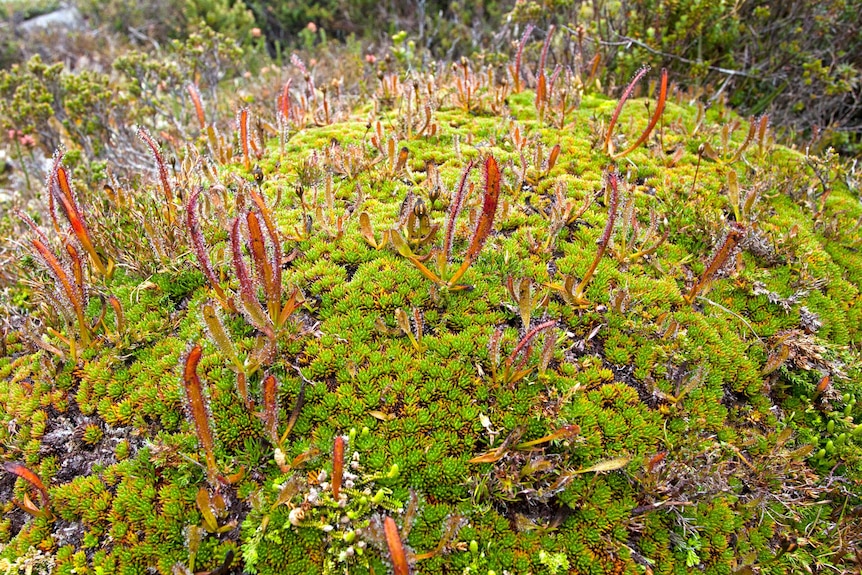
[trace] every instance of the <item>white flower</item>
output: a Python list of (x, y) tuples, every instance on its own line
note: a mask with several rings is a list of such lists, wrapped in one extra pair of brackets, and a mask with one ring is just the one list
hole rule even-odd
[(289, 521), (293, 526), (298, 526), (304, 517), (305, 513), (302, 508), (298, 507), (291, 510), (289, 514)]

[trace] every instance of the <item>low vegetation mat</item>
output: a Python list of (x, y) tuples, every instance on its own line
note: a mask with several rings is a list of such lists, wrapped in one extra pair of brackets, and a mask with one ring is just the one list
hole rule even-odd
[[(862, 220), (857, 171), (831, 154), (789, 149), (776, 143), (767, 117), (740, 118), (718, 101), (696, 105), (665, 71), (643, 69), (613, 98), (603, 94), (586, 62), (579, 73), (544, 65), (547, 43), (535, 72), (523, 73), (520, 53), (504, 71), (466, 60), (431, 72), (382, 73), (365, 101), (348, 103), (334, 84), (317, 85), (301, 59), (293, 57), (294, 79), (271, 90), (273, 104), (236, 96), (232, 118), (214, 113), (214, 90), (162, 85), (191, 120), (182, 131), (138, 129), (122, 158), (94, 135), (89, 148), (70, 145), (70, 135), (117, 130), (108, 115), (67, 121), (45, 174), (28, 174), (39, 198), (7, 218), (17, 255), (3, 299), (7, 314), (0, 357), (0, 568), (12, 573), (476, 573), (850, 573), (859, 568), (862, 533), (862, 378), (859, 361), (862, 338)], [(105, 160), (95, 166), (81, 159), (101, 151)]]

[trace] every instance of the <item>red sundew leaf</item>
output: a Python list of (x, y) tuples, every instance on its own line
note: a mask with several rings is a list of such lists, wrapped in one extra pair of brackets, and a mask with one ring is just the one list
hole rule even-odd
[(263, 197), (257, 190), (252, 188), (249, 193), (254, 203), (257, 207), (267, 230), (272, 248), (272, 261), (273, 283), (279, 290), (279, 298), (282, 276), (282, 265), (284, 264), (282, 250), (276, 226), (273, 220), (271, 210), (266, 204)]
[(692, 304), (701, 290), (710, 283), (713, 277), (723, 266), (733, 252), (740, 241), (744, 238), (746, 231), (745, 226), (739, 223), (733, 222), (731, 227), (718, 251), (715, 254), (700, 278), (692, 288), (688, 295), (684, 296), (685, 302)]
[(247, 227), (249, 235), (252, 260), (254, 264), (260, 283), (263, 287), (271, 310), (270, 315), (275, 315), (272, 310), (274, 305), (276, 310), (280, 303), (280, 293), (279, 286), (274, 284), (274, 278), (272, 266), (267, 257), (266, 248), (262, 232), (258, 218), (254, 211), (249, 211), (246, 216)]
[(635, 143), (623, 152), (614, 156), (614, 158), (618, 158), (623, 157), (635, 150), (647, 140), (651, 132), (657, 124), (663, 112), (666, 102), (668, 85), (668, 73), (666, 68), (663, 68), (662, 71), (660, 89), (655, 111), (647, 127)]
[(81, 211), (77, 204), (75, 196), (71, 186), (67, 171), (61, 162), (63, 154), (58, 152), (55, 156), (49, 183), (49, 196), (51, 200), (52, 210), (55, 226), (59, 232), (59, 227), (53, 207), (53, 201), (59, 202), (76, 238), (91, 257), (94, 264), (102, 275), (107, 275), (107, 270), (96, 250), (92, 241)]
[(272, 374), (268, 374), (263, 381), (263, 419), (265, 431), (273, 444), (278, 444), (278, 438), (277, 429), (278, 421), (278, 405), (277, 401), (278, 383), (276, 379)]
[(193, 84), (187, 84), (187, 90), (191, 98), (200, 127), (203, 130), (206, 126), (206, 120), (200, 95), (197, 87)]
[(492, 229), (499, 198), (501, 177), (498, 165), (494, 157), (489, 155), (485, 162), (484, 168), (485, 190), (483, 200), (483, 207), (470, 245), (467, 249), (463, 263), (447, 282), (451, 289), (467, 289), (465, 285), (459, 286), (455, 283), (461, 278), (478, 255)]
[(168, 214), (169, 222), (173, 223), (174, 217), (173, 193), (168, 176), (168, 172), (159, 147), (147, 130), (141, 126), (137, 132), (139, 137), (150, 149), (156, 162), (160, 179), (162, 185), (164, 198), (168, 209)]
[(556, 144), (552, 149), (549, 156), (547, 166), (547, 171), (550, 172), (554, 167), (561, 151), (561, 147), (560, 144)]
[(241, 148), (243, 155), (243, 159), (246, 169), (250, 169), (249, 137), (249, 131), (248, 127), (249, 119), (249, 112), (248, 108), (241, 108), (238, 115), (239, 135)]
[(563, 68), (561, 64), (557, 64), (554, 69), (551, 75), (548, 83), (549, 93), (553, 93), (553, 90), (559, 75)]
[(758, 127), (758, 145), (762, 153), (763, 147), (765, 143), (766, 133), (769, 123), (769, 116), (765, 114), (761, 116)]
[(233, 220), (231, 228), (230, 237), (234, 267), (243, 297), (254, 298), (254, 287), (249, 276), (247, 267), (243, 259), (240, 232), (240, 221), (238, 217)]
[(523, 449), (551, 441), (570, 438), (580, 433), (580, 427), (575, 424), (571, 424), (562, 427), (552, 433), (537, 439), (520, 443), (515, 446), (516, 449)]
[(289, 297), (288, 300), (282, 308), (277, 318), (277, 326), (280, 327), (285, 324), (285, 323), (292, 313), (305, 301), (303, 296), (299, 289), (296, 287)]
[(107, 299), (108, 303), (114, 309), (116, 325), (118, 335), (122, 334), (125, 330), (125, 320), (122, 305), (119, 299), (113, 295), (109, 295)]
[(525, 348), (529, 346), (534, 338), (542, 331), (553, 327), (557, 324), (556, 320), (551, 320), (538, 325), (524, 336), (510, 355), (506, 362), (507, 367), (511, 367), (518, 356)]
[(221, 287), (212, 266), (205, 240), (203, 236), (197, 214), (197, 201), (199, 196), (202, 191), (202, 186), (196, 186), (188, 198), (186, 206), (186, 224), (192, 243), (192, 247), (200, 265), (202, 271), (209, 282), (212, 289), (215, 291), (220, 302), (224, 306), (229, 307), (227, 296)]
[(13, 462), (4, 462), (3, 467), (5, 471), (14, 474), (23, 479), (39, 491), (43, 506), (47, 506), (49, 501), (47, 489), (39, 477), (27, 467), (21, 464)]
[(233, 221), (230, 234), (233, 266), (240, 285), (240, 297), (243, 309), (247, 317), (254, 327), (263, 332), (271, 338), (275, 335), (273, 329), (272, 322), (263, 309), (257, 299), (254, 286), (250, 278), (246, 264), (242, 256), (241, 240), (239, 230), (241, 220), (237, 217)]
[(534, 28), (533, 24), (528, 24), (521, 38), (515, 60), (515, 67), (513, 75), (513, 81), (515, 85), (514, 93), (520, 93), (521, 89), (520, 78), (521, 74), (520, 74), (522, 59), (522, 55), (528, 39)]
[(544, 73), (540, 73), (537, 82), (537, 86), (535, 96), (536, 107), (538, 108), (544, 103), (547, 98), (547, 83), (546, 78)]
[(609, 123), (604, 144), (604, 150), (612, 155), (612, 145), (611, 141), (614, 127), (625, 103), (631, 94), (635, 86), (640, 80), (649, 70), (649, 66), (643, 66), (636, 74), (621, 96)]
[(76, 313), (83, 308), (83, 302), (78, 291), (63, 266), (51, 250), (38, 239), (31, 239), (31, 244), (56, 280), (60, 285), (62, 291), (69, 301)]
[(289, 121), (291, 112), (290, 95), (289, 89), (290, 90), (292, 79), (288, 79), (283, 86), (281, 94), (278, 99), (278, 109), (284, 121)]
[(343, 436), (339, 435), (334, 439), (333, 455), (332, 484), (332, 495), (334, 500), (338, 501), (341, 486), (343, 477), (344, 461), (345, 441)]
[(573, 475), (589, 473), (596, 473), (614, 471), (624, 468), (631, 460), (631, 458), (626, 456), (619, 457), (605, 460), (599, 462), (594, 465), (571, 472)]
[(485, 162), (485, 190), (482, 211), (473, 238), (465, 256), (467, 260), (473, 260), (481, 250), (492, 228), (498, 203), (501, 185), (501, 176), (497, 162), (493, 156), (488, 156)]
[(455, 226), (455, 222), (462, 208), (466, 196), (467, 182), (469, 174), (475, 164), (472, 159), (463, 171), (459, 182), (456, 188), (450, 205), (445, 234), (444, 253), (445, 261), (448, 261), (454, 240)]
[(551, 24), (549, 28), (546, 37), (541, 54), (540, 58), (539, 69), (538, 71), (539, 75), (544, 75), (545, 66), (548, 52), (551, 40), (555, 31), (555, 25)]
[(582, 299), (587, 286), (591, 280), (610, 242), (613, 231), (618, 210), (619, 201), (618, 176), (613, 170), (608, 173), (607, 180), (611, 189), (608, 214), (608, 219), (599, 243), (599, 247), (595, 258), (582, 279), (579, 283), (574, 292), (575, 299), (578, 300)]
[(399, 535), (397, 526), (393, 518), (387, 516), (384, 521), (384, 531), (395, 575), (409, 575), (409, 568), (405, 549)]
[(72, 272), (74, 276), (76, 285), (83, 301), (85, 298), (83, 268), (83, 263), (77, 249), (70, 243), (66, 243), (65, 246), (66, 251), (72, 263)]
[(207, 406), (202, 387), (202, 383), (197, 373), (197, 367), (202, 355), (202, 348), (200, 344), (195, 344), (188, 353), (184, 362), (183, 381), (183, 387), (185, 394), (187, 410), (195, 429), (198, 440), (205, 454), (207, 470), (210, 481), (214, 480), (218, 474), (214, 452), (214, 437), (210, 426)]
[(400, 148), (399, 153), (394, 170), (396, 173), (401, 172), (404, 168), (406, 164), (408, 158), (409, 152), (407, 146)]
[[(78, 321), (82, 339), (82, 344), (86, 347), (89, 343), (89, 327), (86, 322), (85, 313), (86, 294), (82, 283), (77, 283), (70, 278), (67, 270), (54, 253), (47, 245), (47, 238), (38, 228), (33, 220), (21, 212), (17, 211), (18, 217), (29, 226), (35, 235), (30, 241), (38, 257), (45, 265), (57, 284), (61, 295), (74, 313)], [(80, 258), (77, 263), (80, 267)], [(67, 244), (73, 250), (75, 249)]]
[(648, 473), (652, 473), (656, 467), (666, 458), (667, 452), (659, 452), (650, 459), (646, 465), (646, 469)]

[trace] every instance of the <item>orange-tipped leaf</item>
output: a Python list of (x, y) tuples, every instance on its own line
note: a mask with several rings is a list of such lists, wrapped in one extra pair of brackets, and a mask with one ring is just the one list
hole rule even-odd
[(39, 491), (43, 506), (47, 506), (49, 500), (47, 489), (39, 477), (35, 473), (25, 466), (21, 464), (13, 462), (6, 462), (3, 464), (4, 470), (17, 476), (23, 479)]
[(199, 443), (205, 454), (207, 473), (211, 482), (215, 480), (218, 474), (214, 452), (214, 437), (210, 426), (207, 405), (200, 378), (197, 372), (197, 367), (202, 355), (202, 348), (200, 344), (195, 344), (186, 356), (183, 374), (183, 385), (186, 401), (187, 411), (194, 426)]
[(387, 544), (395, 575), (409, 575), (410, 572), (406, 552), (400, 537), (397, 526), (393, 518), (387, 516), (384, 521), (384, 531)]
[(636, 142), (623, 152), (614, 156), (616, 158), (623, 157), (635, 150), (647, 140), (650, 134), (657, 124), (664, 110), (667, 96), (668, 85), (668, 73), (666, 68), (662, 68), (660, 89), (655, 111), (647, 127)]
[(338, 502), (343, 477), (344, 463), (345, 441), (343, 436), (339, 435), (334, 439), (333, 455), (332, 484), (332, 495), (334, 500)]

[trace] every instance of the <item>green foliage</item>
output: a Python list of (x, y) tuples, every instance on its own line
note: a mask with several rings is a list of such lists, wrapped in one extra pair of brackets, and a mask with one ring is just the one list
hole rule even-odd
[[(172, 46), (169, 58), (130, 54), (115, 64), (120, 80), (63, 71), (35, 60), (4, 75), (7, 109), (38, 134), (62, 125), (61, 114), (96, 114), (95, 131), (104, 124), (103, 97), (116, 80), (129, 107), (121, 119), (155, 116), (162, 166), (140, 145), (134, 149), (160, 177), (112, 162), (82, 174), (78, 197), (94, 242), (117, 260), (115, 274), (94, 273), (97, 254), (70, 260), (67, 275), (18, 263), (0, 297), (11, 319), (0, 335), (0, 458), (25, 465), (45, 482), (52, 519), (34, 507), (35, 487), (15, 474), (1, 477), (0, 561), (10, 567), (32, 548), (45, 550), (59, 572), (213, 571), (232, 559), (244, 571), (262, 573), (381, 573), (393, 565), (392, 519), (414, 570), (426, 573), (635, 573), (648, 564), (654, 572), (783, 572), (826, 561), (837, 571), (852, 569), (862, 474), (862, 395), (860, 384), (860, 207), (852, 169), (833, 155), (803, 156), (764, 137), (721, 105), (698, 110), (673, 94), (659, 115), (636, 100), (624, 108), (613, 131), (603, 131), (617, 104), (573, 76), (558, 76), (556, 87), (581, 94), (563, 123), (537, 113), (530, 88), (513, 95), (492, 66), (476, 61), (431, 74), (396, 75), (359, 108), (337, 91), (314, 90), (312, 72), (293, 78), (276, 116), (270, 92), (243, 94), (247, 131), (232, 126), (216, 93), (241, 77), (242, 51), (230, 38), (206, 29)], [(88, 280), (89, 304), (77, 310), (92, 340), (79, 354), (66, 353), (74, 334), (56, 294), (66, 276)], [(28, 233), (57, 250), (76, 251), (62, 219), (47, 214)], [(654, 118), (662, 121), (612, 172), (605, 142), (627, 151)], [(196, 81), (208, 96), (205, 127), (191, 110), (185, 84)], [(81, 145), (64, 159), (72, 169), (102, 152)], [(470, 181), (465, 167), (483, 161), (490, 185)], [(415, 110), (425, 110), (434, 131), (417, 129)], [(85, 123), (61, 132), (85, 140)], [(462, 82), (475, 87), (466, 106)], [(449, 254), (466, 263), (455, 274)], [(403, 60), (415, 58), (402, 37)], [(52, 91), (63, 88), (62, 113)], [(26, 108), (28, 92), (43, 105)], [(554, 163), (544, 156), (559, 144)]]
[[(856, 5), (846, 0), (830, 0), (822, 3), (768, 6), (758, 2), (714, 2), (697, 0), (669, 3), (652, 0), (638, 0), (626, 3), (624, 12), (619, 3), (603, 2), (595, 13), (582, 4), (581, 15), (587, 17), (591, 29), (602, 38), (621, 42), (617, 51), (608, 55), (607, 62), (622, 81), (645, 63), (663, 66), (686, 78), (686, 84), (704, 87), (727, 80), (726, 88), (731, 103), (755, 115), (770, 111), (772, 120), (786, 126), (793, 125), (810, 132), (816, 126), (854, 125), (859, 123), (859, 108), (845, 104), (859, 88), (860, 64), (857, 49), (834, 49), (838, 46), (857, 46), (860, 40), (856, 22)], [(835, 131), (834, 142), (844, 142), (848, 151), (859, 145), (858, 139)], [(755, 44), (758, 55), (756, 60), (749, 59)], [(811, 104), (812, 94), (817, 94), (816, 103)]]

